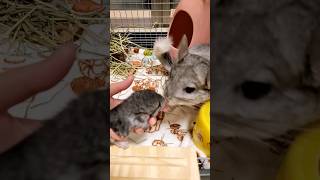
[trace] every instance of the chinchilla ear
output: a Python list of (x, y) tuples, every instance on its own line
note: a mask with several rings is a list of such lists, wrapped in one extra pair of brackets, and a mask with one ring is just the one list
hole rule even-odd
[(186, 35), (185, 34), (183, 35), (178, 47), (178, 58), (176, 62), (177, 63), (184, 58), (184, 57), (188, 52), (188, 40)]
[(306, 56), (305, 67), (305, 71), (304, 82), (305, 84), (316, 88), (320, 88), (320, 25), (319, 25), (312, 31), (309, 43), (307, 46)]
[(193, 70), (195, 73), (203, 88), (209, 90), (210, 88), (210, 66), (209, 62), (203, 61), (194, 65)]
[(209, 91), (210, 89), (210, 69), (207, 73), (206, 82), (206, 87)]
[(170, 72), (171, 71), (172, 61), (169, 51), (170, 51), (172, 44), (172, 42), (171, 37), (167, 37), (165, 38), (160, 38), (155, 41), (153, 51), (154, 54), (159, 60), (166, 70)]

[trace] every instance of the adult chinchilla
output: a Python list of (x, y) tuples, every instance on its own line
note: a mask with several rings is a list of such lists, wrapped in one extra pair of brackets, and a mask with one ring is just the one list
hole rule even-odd
[(172, 42), (170, 37), (166, 38), (157, 39), (154, 45), (154, 53), (160, 61), (169, 72), (169, 77), (167, 81), (165, 86), (164, 95), (168, 100), (168, 105), (171, 106), (181, 105), (190, 106), (198, 105), (210, 99), (210, 45), (198, 45), (188, 48), (187, 38), (184, 34), (178, 48), (179, 50), (177, 59), (171, 59), (169, 53)]
[(235, 0), (231, 1), (222, 0), (216, 2), (214, 11), (215, 15), (215, 27), (214, 34), (215, 44), (213, 90), (214, 99), (213, 104), (213, 142), (212, 154), (215, 154), (213, 163), (214, 173), (213, 178), (219, 180), (229, 180), (233, 178), (237, 180), (274, 180), (285, 153), (297, 134), (301, 133), (308, 124), (317, 121), (320, 117), (320, 38), (319, 18), (320, 2), (315, 0), (301, 1), (292, 0), (264, 1)]

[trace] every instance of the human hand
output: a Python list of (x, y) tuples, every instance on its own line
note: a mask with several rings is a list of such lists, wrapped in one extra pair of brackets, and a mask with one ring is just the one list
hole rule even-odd
[[(132, 84), (133, 80), (133, 76), (131, 74), (128, 78), (123, 81), (111, 84), (110, 87), (110, 110), (114, 108), (122, 102), (121, 100), (115, 99), (111, 97), (123, 90), (127, 89)], [(120, 141), (125, 139), (125, 137), (121, 137), (116, 134), (111, 128), (110, 131), (110, 136), (112, 139)], [(157, 120), (156, 119), (155, 117), (151, 117), (149, 120), (149, 123), (151, 126), (155, 124)], [(133, 131), (138, 134), (141, 134), (145, 131), (141, 128), (137, 128), (133, 130)]]
[(0, 74), (0, 82), (1, 86), (0, 91), (0, 154), (18, 143), (43, 125), (40, 121), (28, 119), (13, 117), (8, 113), (8, 109), (17, 104), (40, 92), (48, 89), (52, 87), (66, 75), (73, 64), (76, 56), (76, 46), (71, 43), (68, 43), (59, 49), (49, 57), (43, 61), (30, 65), (13, 69)]

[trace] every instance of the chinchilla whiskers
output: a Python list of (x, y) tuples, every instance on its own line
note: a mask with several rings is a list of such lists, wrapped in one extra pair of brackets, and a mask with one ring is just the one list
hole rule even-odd
[(167, 85), (168, 86), (169, 81), (166, 81), (164, 82), (162, 87), (165, 92), (166, 90)]
[(294, 141), (297, 134), (301, 131), (291, 130), (286, 133), (282, 135), (274, 137), (274, 138), (265, 139), (261, 139), (260, 143), (261, 142), (269, 146), (272, 151), (276, 153), (280, 153), (283, 150), (287, 149), (292, 143)]
[[(225, 119), (224, 121), (220, 121), (221, 126), (223, 127), (223, 126), (228, 129), (237, 129), (240, 127), (246, 128), (247, 130), (242, 132), (242, 135), (248, 138), (255, 140), (260, 140), (261, 137), (270, 137), (274, 138), (276, 137), (273, 132), (273, 130), (272, 128), (266, 129), (265, 126), (256, 126), (250, 123), (251, 121), (249, 122), (243, 121), (237, 118), (234, 118), (230, 119)], [(282, 140), (285, 142), (289, 139), (281, 136), (277, 137), (278, 141)]]
[(281, 149), (285, 149), (288, 147), (281, 147), (277, 145), (274, 143), (267, 142), (262, 140), (258, 141), (268, 147), (269, 150), (270, 148), (270, 151), (274, 152), (276, 154), (281, 154)]
[[(166, 85), (167, 87), (168, 82), (169, 81), (165, 80), (164, 83), (160, 83), (161, 88), (164, 90), (165, 90)], [(161, 81), (162, 81), (164, 77), (161, 77)]]
[[(303, 128), (299, 128), (290, 130), (283, 134), (279, 135), (274, 135), (272, 132), (265, 129), (263, 129), (259, 126), (260, 127), (254, 127), (249, 125), (249, 123), (245, 123), (251, 128), (250, 134), (247, 135), (265, 144), (269, 144), (267, 145), (271, 147), (272, 151), (273, 150), (281, 148), (287, 148), (294, 140), (297, 135), (298, 134), (302, 132)], [(259, 138), (260, 135), (264, 135), (272, 138), (263, 139)]]
[(184, 112), (185, 112), (185, 111), (182, 105), (178, 105), (173, 108), (176, 108)]
[(170, 112), (166, 112), (166, 114), (170, 114), (178, 116), (180, 114)]

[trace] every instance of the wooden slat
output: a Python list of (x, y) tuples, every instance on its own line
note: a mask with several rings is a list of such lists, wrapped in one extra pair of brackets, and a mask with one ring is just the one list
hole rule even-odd
[(191, 148), (162, 147), (149, 147), (133, 146), (126, 150), (121, 149), (114, 146), (110, 148), (110, 170), (111, 180), (118, 180), (141, 179), (139, 180), (148, 179), (163, 179), (196, 180), (200, 180), (199, 171), (196, 155), (195, 151)]

